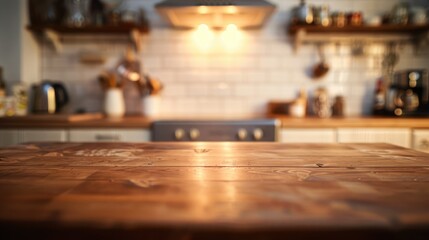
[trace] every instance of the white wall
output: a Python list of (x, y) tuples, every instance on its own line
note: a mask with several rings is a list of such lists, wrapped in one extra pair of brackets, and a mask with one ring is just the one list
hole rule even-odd
[[(162, 104), (162, 114), (166, 116), (219, 115), (227, 114), (241, 116), (263, 115), (265, 106), (270, 99), (293, 99), (301, 87), (305, 87), (310, 93), (319, 86), (326, 86), (333, 97), (338, 94), (346, 96), (346, 114), (351, 115), (368, 114), (371, 107), (373, 90), (376, 80), (381, 74), (381, 65), (386, 46), (379, 44), (368, 45), (365, 49), (365, 56), (352, 56), (350, 45), (329, 45), (326, 49), (331, 70), (326, 77), (318, 81), (310, 79), (307, 72), (318, 60), (315, 47), (307, 44), (295, 55), (291, 48), (290, 39), (286, 33), (286, 26), (290, 17), (290, 11), (299, 1), (290, 1), (272, 0), (279, 8), (264, 28), (257, 30), (243, 31), (243, 38), (239, 48), (232, 52), (228, 52), (221, 43), (218, 36), (211, 50), (204, 52), (197, 48), (193, 39), (194, 30), (172, 30), (155, 12), (153, 6), (159, 0), (129, 0), (127, 8), (145, 7), (152, 26), (150, 34), (144, 39), (141, 57), (145, 70), (150, 74), (160, 79), (165, 85)], [(83, 108), (89, 111), (98, 111), (102, 109), (103, 95), (96, 78), (101, 71), (115, 66), (123, 53), (126, 43), (118, 37), (99, 36), (83, 37), (69, 37), (64, 39), (65, 47), (63, 53), (55, 53), (49, 44), (43, 44), (42, 61), (42, 78), (65, 81), (73, 98), (72, 109)], [(315, 4), (329, 4), (332, 10), (360, 10), (370, 17), (389, 11), (398, 0), (315, 0), (307, 2)], [(400, 62), (397, 69), (412, 68), (429, 68), (429, 51), (427, 47), (415, 55), (411, 45), (406, 45), (401, 48)], [(102, 65), (84, 65), (79, 62), (79, 55), (84, 52), (98, 52), (107, 55), (107, 62)], [(140, 101), (136, 90), (129, 87), (126, 91), (128, 113), (137, 113), (140, 108)], [(428, 1), (421, 0), (412, 2), (428, 6)]]
[(20, 67), (21, 55), (20, 57), (21, 47), (19, 40), (21, 37), (21, 29), (20, 22), (21, 24), (20, 13), (20, 1), (14, 1), (0, 0), (0, 66), (2, 66), (4, 71), (4, 77), (6, 80), (8, 85), (12, 84), (12, 82), (16, 82), (20, 81), (21, 76)]
[(9, 90), (10, 91), (12, 85), (19, 83), (33, 83), (40, 80), (41, 66), (40, 64), (41, 60), (40, 49), (34, 36), (28, 31), (26, 29), (28, 22), (27, 5), (25, 0), (12, 1), (8, 0), (0, 0), (0, 66), (2, 66), (4, 71), (4, 77)]

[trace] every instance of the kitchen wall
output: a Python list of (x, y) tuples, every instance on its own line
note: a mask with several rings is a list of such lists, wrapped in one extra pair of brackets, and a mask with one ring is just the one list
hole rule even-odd
[(4, 79), (6, 79), (9, 91), (12, 85), (16, 84), (23, 81), (29, 83), (39, 81), (41, 68), (40, 64), (40, 50), (34, 37), (30, 32), (26, 30), (27, 18), (27, 6), (26, 1), (22, 0), (17, 1), (0, 1), (0, 66), (2, 66), (4, 71)]
[[(366, 44), (363, 55), (353, 56), (350, 44), (328, 44), (325, 49), (328, 61), (331, 68), (328, 75), (319, 81), (312, 80), (308, 74), (310, 68), (319, 60), (316, 49), (313, 45), (303, 45), (296, 54), (291, 47), (291, 38), (286, 35), (286, 27), (290, 17), (290, 11), (299, 1), (272, 0), (279, 8), (263, 29), (241, 31), (241, 38), (239, 44), (235, 46), (222, 42), (220, 32), (214, 32), (213, 43), (204, 49), (195, 41), (195, 30), (176, 30), (169, 28), (154, 10), (153, 5), (159, 1), (151, 0), (145, 1), (131, 0), (127, 2), (127, 8), (144, 7), (152, 27), (151, 32), (143, 39), (142, 64), (146, 72), (162, 81), (165, 87), (162, 95), (161, 108), (161, 116), (220, 116), (224, 115), (245, 116), (256, 116), (264, 114), (266, 104), (270, 100), (290, 100), (296, 96), (300, 88), (306, 88), (310, 95), (313, 90), (321, 86), (328, 88), (331, 96), (342, 95), (346, 96), (346, 115), (351, 116), (369, 114), (376, 80), (381, 74), (382, 59), (386, 48), (383, 44)], [(118, 62), (124, 51), (127, 38), (107, 36), (88, 36), (86, 37), (65, 37), (64, 42), (64, 51), (57, 54), (49, 43), (42, 44), (42, 79), (57, 79), (65, 82), (72, 96), (72, 103), (69, 110), (84, 109), (88, 111), (102, 111), (103, 93), (95, 77), (103, 70), (113, 68)], [(360, 10), (369, 17), (381, 14), (391, 9), (395, 3), (401, 2), (394, 0), (313, 0), (308, 2), (314, 4), (329, 4), (332, 10)], [(411, 45), (403, 45), (400, 49), (400, 61), (396, 69), (413, 68), (429, 68), (429, 47), (421, 48), (416, 55)], [(140, 113), (141, 100), (135, 89), (129, 86), (126, 90), (127, 113)], [(89, 52), (101, 53), (106, 56), (106, 62), (101, 65), (87, 65), (79, 62), (80, 54)], [(409, 1), (428, 6), (428, 1)]]

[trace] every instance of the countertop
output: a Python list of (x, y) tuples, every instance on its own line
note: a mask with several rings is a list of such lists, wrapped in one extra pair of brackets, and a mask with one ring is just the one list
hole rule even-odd
[(429, 154), (386, 144), (309, 144), (197, 142), (188, 143), (33, 143), (0, 149), (0, 231), (3, 239), (29, 238), (34, 239), (94, 239), (316, 239), (425, 239), (429, 233)]
[[(68, 118), (55, 116), (51, 118), (44, 116), (13, 117), (11, 118), (4, 117), (0, 119), (0, 129), (11, 128), (150, 128), (152, 122), (158, 120), (235, 120), (258, 119), (258, 118), (213, 118), (192, 117), (182, 118), (167, 118), (157, 119), (140, 116), (129, 116), (119, 119), (109, 119), (104, 117), (100, 114), (95, 114), (96, 118), (84, 117), (79, 117), (73, 116)], [(275, 118), (279, 120), (281, 127), (286, 128), (323, 128), (354, 127), (395, 128), (429, 128), (429, 118), (409, 118), (357, 117), (335, 118), (322, 119), (313, 117), (303, 118), (297, 118), (287, 117), (280, 115), (271, 115), (260, 118)]]
[(273, 115), (272, 117), (280, 120), (282, 128), (339, 128), (337, 127), (346, 128), (360, 127), (377, 128), (429, 128), (429, 118), (403, 118), (381, 117), (355, 117), (333, 118), (297, 118), (278, 116)]

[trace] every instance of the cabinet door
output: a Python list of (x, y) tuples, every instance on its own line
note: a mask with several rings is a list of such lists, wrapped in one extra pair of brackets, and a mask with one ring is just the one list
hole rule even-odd
[(92, 130), (82, 129), (74, 129), (69, 131), (69, 141), (74, 142), (145, 142), (150, 141), (150, 134), (149, 130), (141, 129), (99, 129), (95, 130), (91, 129)]
[(0, 132), (0, 147), (4, 147), (12, 145), (20, 143), (19, 142), (19, 130), (5, 130), (1, 129)]
[(314, 128), (316, 129), (310, 128), (312, 129), (282, 129), (281, 132), (280, 141), (284, 143), (336, 143), (336, 134), (335, 129), (326, 128), (320, 129)]
[(19, 133), (19, 140), (21, 143), (24, 142), (63, 142), (67, 141), (67, 131), (65, 130), (53, 130), (39, 129), (35, 130), (31, 129), (32, 130), (20, 130)]
[(338, 128), (338, 142), (343, 143), (388, 143), (409, 148), (411, 145), (411, 129), (403, 128)]
[(429, 129), (423, 129), (419, 130), (415, 129), (417, 130), (413, 130), (413, 145), (412, 147), (416, 150), (425, 152), (429, 152)]
[(60, 130), (38, 129), (13, 129), (11, 130), (0, 130), (0, 146), (8, 146), (28, 142), (62, 142), (67, 141), (67, 130)]

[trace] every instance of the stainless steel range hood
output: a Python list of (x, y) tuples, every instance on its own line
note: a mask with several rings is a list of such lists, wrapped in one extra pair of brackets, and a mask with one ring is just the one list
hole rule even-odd
[(238, 27), (243, 28), (256, 28), (261, 27), (274, 11), (276, 6), (264, 0), (165, 0), (155, 5), (158, 12), (173, 26), (179, 28), (193, 28), (201, 24), (205, 24), (214, 28), (223, 28), (230, 24), (234, 24)]

